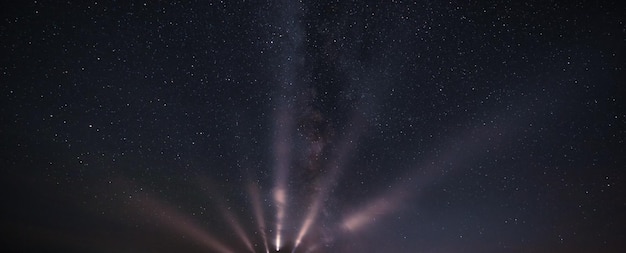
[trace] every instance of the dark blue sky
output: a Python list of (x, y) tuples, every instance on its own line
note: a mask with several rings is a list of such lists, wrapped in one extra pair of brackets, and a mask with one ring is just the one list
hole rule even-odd
[(358, 1), (194, 2), (62, 2), (22, 1), (0, 5), (0, 191), (2, 199), (0, 252), (267, 252), (284, 251), (307, 252), (621, 252), (626, 245), (626, 189), (624, 185), (626, 114), (624, 97), (626, 29), (622, 5), (609, 1), (480, 1), (362, 2)]

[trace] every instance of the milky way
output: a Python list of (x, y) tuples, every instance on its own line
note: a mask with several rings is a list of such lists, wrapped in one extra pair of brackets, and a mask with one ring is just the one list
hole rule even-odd
[(623, 7), (610, 1), (416, 1), (329, 1), (255, 1), (63, 2), (21, 1), (3, 4), (0, 25), (0, 183), (2, 206), (0, 252), (487, 252), (622, 252), (626, 245), (626, 190), (624, 186), (626, 111), (623, 93), (626, 33)]

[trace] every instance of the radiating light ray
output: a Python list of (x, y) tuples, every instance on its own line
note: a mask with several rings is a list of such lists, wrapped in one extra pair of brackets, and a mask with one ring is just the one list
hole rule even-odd
[(291, 163), (290, 142), (294, 122), (291, 110), (289, 108), (287, 100), (282, 102), (286, 105), (281, 105), (276, 116), (277, 117), (275, 123), (276, 133), (273, 142), (273, 148), (275, 162), (274, 169), (274, 186), (272, 195), (276, 210), (276, 232), (275, 243), (276, 251), (279, 251), (282, 241), (282, 234), (287, 206), (287, 185), (289, 164)]
[(396, 209), (400, 204), (408, 195), (400, 190), (397, 190), (390, 194), (385, 194), (384, 196), (377, 198), (373, 201), (367, 204), (364, 208), (353, 214), (348, 216), (341, 224), (342, 229), (350, 232), (357, 231), (361, 229), (370, 223), (374, 222), (376, 217), (384, 215)]
[(287, 31), (286, 36), (281, 43), (281, 47), (283, 51), (279, 59), (279, 72), (276, 81), (279, 85), (280, 92), (274, 97), (277, 102), (276, 107), (275, 123), (274, 127), (276, 132), (273, 141), (273, 149), (275, 162), (274, 167), (274, 177), (273, 198), (276, 210), (276, 231), (275, 246), (277, 251), (280, 250), (283, 239), (282, 235), (285, 224), (288, 197), (287, 192), (288, 169), (291, 161), (291, 157), (290, 148), (292, 132), (294, 128), (293, 105), (297, 92), (296, 88), (297, 84), (297, 71), (304, 61), (294, 60), (298, 58), (303, 43), (304, 35), (300, 26), (299, 17), (301, 8), (298, 3), (291, 1), (284, 1), (279, 3), (281, 7), (278, 21), (283, 28)]
[(311, 206), (302, 226), (299, 232), (295, 242), (294, 250), (299, 246), (302, 240), (307, 233), (317, 217), (320, 207), (322, 204), (322, 198), (315, 198), (314, 201), (313, 205)]
[(226, 207), (225, 202), (218, 190), (212, 186), (217, 185), (208, 178), (204, 177), (198, 177), (197, 181), (201, 186), (202, 189), (208, 189), (203, 192), (212, 200), (219, 210), (220, 213), (229, 226), (233, 231), (238, 238), (243, 244), (250, 252), (254, 252), (251, 239), (246, 233), (238, 218), (236, 216), (230, 209)]
[(147, 196), (143, 201), (142, 213), (149, 215), (155, 218), (163, 224), (167, 226), (171, 229), (189, 237), (194, 241), (204, 246), (208, 249), (223, 253), (233, 253), (235, 252), (197, 225), (197, 223), (192, 220), (173, 208), (166, 205), (155, 199)]
[(275, 243), (276, 251), (279, 251), (282, 244), (282, 233), (285, 220), (287, 205), (287, 185), (289, 165), (291, 161), (290, 144), (291, 132), (294, 124), (291, 111), (286, 107), (281, 107), (277, 115), (276, 124), (277, 132), (274, 141), (274, 155), (276, 162), (274, 172), (274, 176), (275, 182), (272, 194), (276, 210), (276, 234)]
[(273, 195), (277, 210), (276, 217), (277, 221), (276, 230), (276, 242), (275, 240), (276, 251), (279, 251), (281, 246), (282, 241), (282, 237), (283, 223), (285, 218), (286, 200), (286, 192), (285, 188), (279, 187), (274, 189), (274, 193)]
[(251, 241), (249, 237), (245, 232), (241, 224), (232, 212), (222, 205), (220, 205), (220, 209), (222, 214), (233, 230), (237, 236), (245, 246), (250, 252), (254, 252), (253, 246)]
[(339, 176), (340, 173), (350, 154), (354, 150), (358, 140), (365, 129), (362, 123), (363, 118), (354, 113), (349, 125), (351, 128), (348, 135), (344, 137), (337, 150), (336, 155), (329, 165), (329, 172), (317, 183), (319, 190), (312, 200), (312, 204), (309, 208), (295, 241), (294, 251), (298, 247), (303, 239), (307, 234), (312, 226), (315, 222), (323, 205), (324, 200), (327, 198)]
[(286, 209), (287, 195), (286, 186), (287, 176), (286, 176), (288, 164), (287, 163), (288, 159), (286, 158), (288, 153), (286, 145), (281, 143), (279, 146), (286, 146), (284, 147), (280, 147), (278, 152), (279, 154), (279, 164), (276, 170), (278, 171), (276, 179), (276, 185), (273, 191), (273, 198), (276, 208), (276, 239), (275, 241), (276, 251), (280, 250), (281, 244), (281, 239)]
[[(386, 215), (398, 209), (403, 202), (410, 197), (414, 197), (416, 193), (415, 189), (427, 187), (431, 185), (438, 179), (454, 172), (460, 168), (455, 164), (466, 164), (479, 155), (488, 147), (492, 147), (502, 141), (504, 136), (502, 132), (493, 131), (493, 128), (484, 127), (470, 131), (460, 135), (460, 137), (451, 139), (457, 140), (448, 145), (442, 154), (437, 154), (431, 160), (433, 162), (415, 167), (407, 177), (408, 179), (392, 187), (389, 191), (370, 201), (362, 208), (355, 212), (346, 216), (340, 224), (342, 230), (348, 232), (355, 232), (361, 230), (367, 225), (376, 221), (376, 218)], [(445, 171), (438, 163), (443, 163), (451, 167), (449, 171)], [(515, 132), (511, 130), (508, 136)]]
[(269, 253), (266, 231), (265, 232), (266, 227), (265, 222), (263, 215), (263, 210), (261, 204), (261, 199), (258, 187), (256, 184), (250, 183), (248, 186), (248, 190), (249, 192), (253, 210), (260, 236), (263, 242), (263, 245), (266, 253)]

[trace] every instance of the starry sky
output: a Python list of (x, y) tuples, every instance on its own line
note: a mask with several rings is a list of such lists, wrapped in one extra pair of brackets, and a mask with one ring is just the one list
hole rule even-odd
[(616, 1), (499, 1), (102, 1), (17, 1), (0, 3), (0, 232), (0, 252), (519, 252), (621, 252), (626, 246), (626, 146), (625, 55), (626, 41), (625, 8)]

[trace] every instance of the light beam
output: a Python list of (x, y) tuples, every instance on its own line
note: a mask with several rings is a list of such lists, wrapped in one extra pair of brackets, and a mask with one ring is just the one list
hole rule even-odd
[[(443, 146), (447, 147), (442, 154), (437, 153), (431, 160), (433, 162), (416, 166), (406, 178), (408, 179), (394, 186), (390, 190), (369, 202), (364, 207), (353, 213), (346, 216), (340, 224), (343, 231), (350, 232), (359, 231), (367, 225), (375, 221), (377, 217), (386, 215), (398, 209), (403, 202), (408, 198), (416, 194), (416, 189), (426, 187), (432, 185), (436, 180), (454, 172), (458, 172), (459, 168), (456, 164), (465, 164), (469, 163), (483, 151), (495, 147), (503, 141), (504, 133), (492, 130), (500, 128), (495, 124), (494, 126), (477, 128), (460, 135), (456, 138), (452, 138), (451, 142)], [(445, 166), (437, 166), (442, 162)]]
[(257, 222), (259, 233), (263, 242), (263, 245), (266, 253), (269, 253), (268, 243), (267, 240), (267, 236), (265, 230), (266, 229), (265, 222), (263, 215), (263, 210), (261, 204), (261, 200), (258, 187), (256, 184), (250, 183), (248, 186), (248, 190), (251, 198), (252, 206), (255, 218)]
[(298, 19), (300, 7), (292, 1), (285, 1), (279, 17), (283, 27), (288, 31), (287, 35), (281, 43), (281, 47), (284, 51), (281, 55), (279, 66), (281, 70), (278, 74), (277, 82), (281, 90), (275, 98), (276, 103), (276, 116), (275, 126), (276, 132), (273, 141), (273, 149), (275, 162), (274, 169), (274, 178), (275, 182), (273, 190), (273, 198), (276, 208), (276, 237), (275, 242), (276, 250), (279, 251), (282, 244), (282, 234), (284, 227), (287, 205), (287, 192), (288, 168), (291, 161), (290, 152), (290, 144), (291, 135), (294, 123), (292, 108), (297, 92), (295, 86), (298, 67), (302, 67), (303, 61), (293, 61), (291, 60), (299, 58), (299, 50), (302, 45), (304, 36), (299, 25)]
[(276, 242), (275, 240), (276, 251), (279, 251), (281, 246), (281, 239), (286, 210), (287, 198), (287, 188), (288, 168), (290, 161), (290, 154), (289, 143), (290, 129), (293, 121), (285, 108), (279, 115), (279, 119), (277, 120), (278, 132), (274, 144), (274, 149), (276, 162), (275, 173), (275, 186), (273, 190), (273, 198), (276, 208)]
[(238, 219), (234, 213), (230, 209), (226, 207), (225, 202), (222, 196), (224, 196), (213, 186), (216, 185), (211, 179), (204, 177), (197, 177), (197, 183), (200, 184), (200, 187), (209, 199), (212, 199), (224, 219), (249, 252), (254, 252), (251, 239), (246, 233), (243, 227)]
[(199, 244), (204, 245), (207, 249), (214, 250), (221, 253), (233, 253), (235, 252), (197, 225), (198, 224), (173, 208), (166, 205), (156, 199), (145, 196), (147, 197), (143, 201), (143, 206), (139, 208), (145, 214), (152, 216), (171, 229), (187, 236)]
[(254, 252), (254, 251), (251, 240), (250, 239), (246, 234), (243, 228), (238, 220), (232, 212), (232, 211), (228, 210), (224, 205), (220, 204), (221, 213), (234, 231), (237, 236), (250, 252)]
[(352, 118), (349, 125), (351, 128), (348, 135), (344, 137), (337, 150), (336, 155), (333, 160), (329, 165), (329, 173), (318, 182), (319, 190), (312, 200), (312, 204), (309, 209), (306, 215), (302, 225), (298, 233), (295, 243), (295, 247), (298, 247), (301, 242), (315, 222), (324, 202), (335, 183), (338, 179), (339, 175), (351, 152), (355, 149), (356, 143), (365, 129), (362, 123), (363, 118), (356, 113), (355, 113)]

